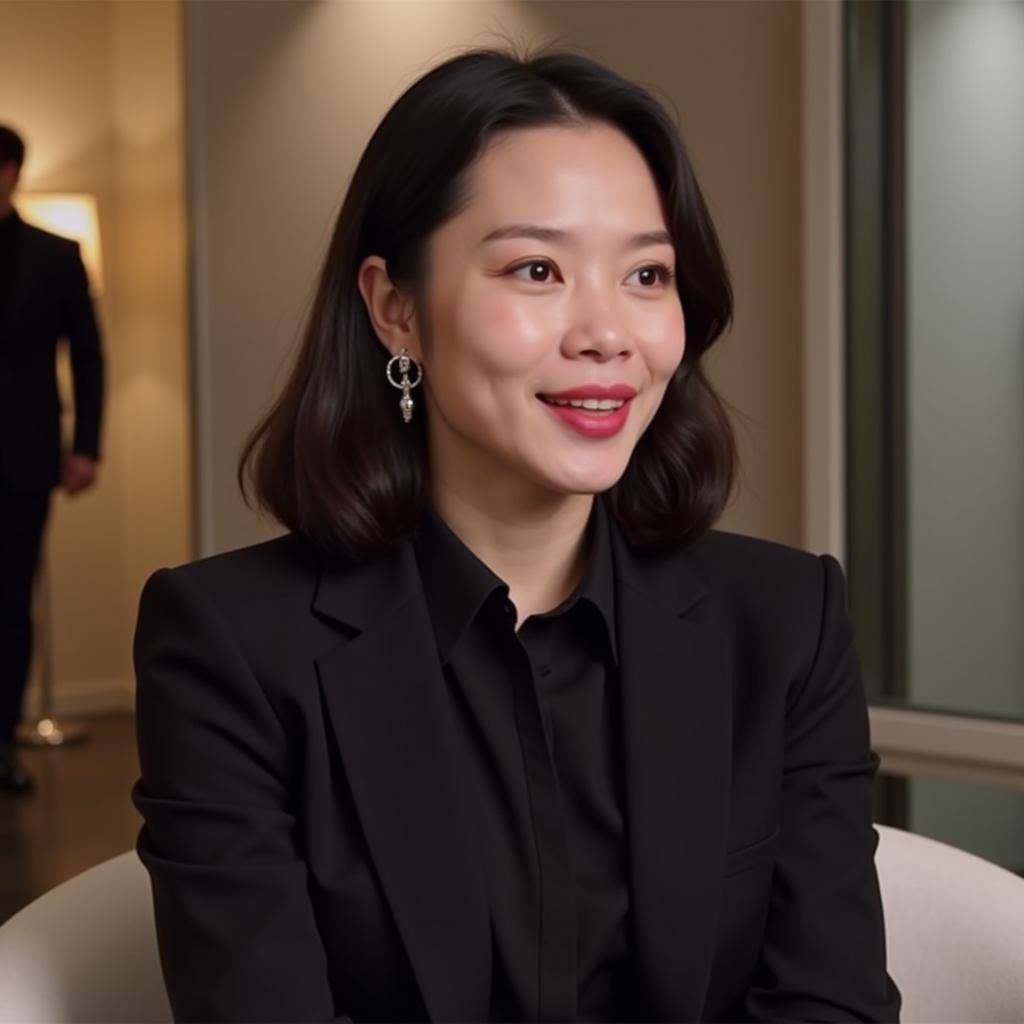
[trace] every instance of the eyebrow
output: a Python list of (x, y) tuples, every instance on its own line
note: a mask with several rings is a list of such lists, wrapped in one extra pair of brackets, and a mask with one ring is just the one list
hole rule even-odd
[[(566, 230), (527, 224), (513, 224), (494, 229), (481, 240), (481, 245), (500, 240), (516, 238), (523, 238), (559, 244), (565, 244), (573, 242), (576, 236)], [(633, 235), (627, 241), (624, 248), (633, 249), (662, 244), (670, 246), (674, 245), (671, 235), (663, 228)]]

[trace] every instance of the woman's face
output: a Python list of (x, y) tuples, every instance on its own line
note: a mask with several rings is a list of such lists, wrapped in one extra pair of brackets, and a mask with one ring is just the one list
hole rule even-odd
[(637, 441), (654, 417), (668, 382), (683, 357), (685, 338), (683, 311), (674, 281), (675, 256), (655, 182), (643, 157), (627, 137), (608, 125), (549, 127), (510, 132), (494, 139), (470, 171), (468, 204), (430, 238), (425, 300), (429, 342), (418, 354), (423, 364), (433, 472), (440, 482), (473, 481), (478, 485), (498, 488), (521, 481), (557, 494), (597, 493), (612, 487), (623, 473)]

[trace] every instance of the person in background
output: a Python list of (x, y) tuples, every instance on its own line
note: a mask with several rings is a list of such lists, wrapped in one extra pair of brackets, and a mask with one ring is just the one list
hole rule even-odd
[[(0, 124), (0, 793), (29, 794), (34, 780), (19, 766), (13, 746), (33, 651), (31, 599), (53, 487), (59, 486), (73, 496), (95, 484), (99, 460), (104, 373), (101, 339), (78, 244), (25, 223), (11, 204), (25, 156), (25, 144), (14, 130)], [(61, 410), (56, 371), (56, 346), (63, 336), (70, 346), (74, 399), (74, 435), (70, 453), (62, 451)]]

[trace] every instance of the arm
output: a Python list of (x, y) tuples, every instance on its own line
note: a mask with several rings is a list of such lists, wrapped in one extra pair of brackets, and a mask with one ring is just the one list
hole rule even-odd
[(897, 1021), (900, 1003), (898, 992), (886, 973), (884, 924), (874, 862), (877, 835), (872, 828), (871, 797), (878, 758), (871, 752), (866, 704), (846, 606), (844, 577), (837, 561), (822, 555), (823, 583), (821, 624), (816, 653), (806, 678), (789, 694), (786, 723), (786, 747), (781, 799), (780, 843), (763, 950), (754, 984), (747, 993), (746, 1008), (752, 1021)]
[(306, 868), (292, 841), (295, 824), (287, 782), (288, 738), (230, 631), (212, 603), (183, 572), (162, 570), (151, 576), (142, 594), (134, 648), (137, 679), (137, 728), (141, 773), (132, 797), (145, 822), (138, 839), (138, 852), (151, 877), (159, 950), (170, 1002), (176, 1021), (320, 1021), (336, 1019), (324, 952), (306, 886)]
[(76, 243), (68, 272), (69, 277), (62, 318), (62, 329), (69, 343), (74, 395), (74, 435), (71, 454), (98, 461), (100, 456), (100, 432), (102, 413), (104, 382), (104, 366), (100, 335), (90, 294), (88, 280)]

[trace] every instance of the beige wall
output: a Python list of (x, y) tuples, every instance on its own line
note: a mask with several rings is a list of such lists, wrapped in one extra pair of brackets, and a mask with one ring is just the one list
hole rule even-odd
[(189, 139), (193, 229), (200, 550), (204, 553), (240, 546), (272, 532), (241, 504), (233, 479), (240, 444), (281, 382), (347, 180), (373, 126), (402, 89), (427, 67), (460, 45), (494, 43), (498, 32), (529, 42), (557, 38), (606, 60), (627, 75), (654, 85), (673, 100), (732, 268), (737, 299), (736, 326), (711, 359), (712, 376), (734, 409), (744, 467), (738, 496), (721, 525), (799, 545), (802, 539), (801, 420), (801, 9), (797, 3), (743, 2), (498, 2), (221, 2), (188, 4), (186, 46), (190, 98)]
[(117, 144), (118, 252), (121, 257), (118, 317), (118, 395), (123, 408), (120, 430), (123, 473), (121, 550), (125, 553), (121, 585), (127, 601), (121, 634), (128, 639), (134, 629), (139, 591), (153, 569), (187, 560), (193, 556), (193, 513), (190, 362), (188, 350), (187, 239), (184, 185), (184, 101), (180, 4), (150, 0), (145, 3), (114, 2), (114, 53), (113, 114)]
[[(75, 500), (56, 493), (47, 545), (51, 625), (40, 630), (40, 647), (50, 651), (59, 711), (72, 714), (130, 705), (132, 697), (131, 636), (141, 581), (156, 566), (185, 560), (191, 555), (191, 528), (185, 302), (180, 10), (176, 3), (59, 3), (38, 0), (4, 4), (0, 54), (0, 118), (24, 132), (30, 149), (21, 186), (30, 191), (87, 191), (97, 195), (104, 249), (105, 291), (98, 301), (107, 354), (108, 390), (100, 484)], [(61, 362), (65, 396), (69, 396), (66, 360)]]

